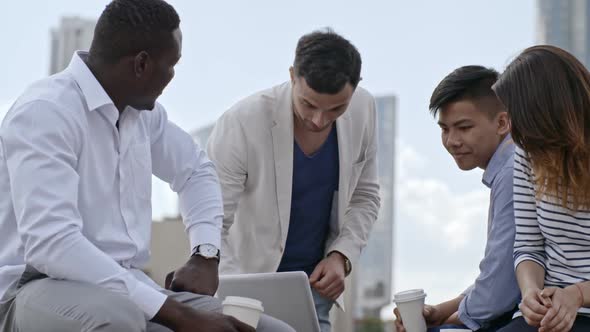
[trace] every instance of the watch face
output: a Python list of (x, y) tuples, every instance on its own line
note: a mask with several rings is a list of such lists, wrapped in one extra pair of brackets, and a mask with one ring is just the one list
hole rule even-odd
[(218, 250), (214, 245), (208, 244), (203, 244), (199, 246), (198, 251), (202, 256), (207, 257), (216, 257), (217, 255)]

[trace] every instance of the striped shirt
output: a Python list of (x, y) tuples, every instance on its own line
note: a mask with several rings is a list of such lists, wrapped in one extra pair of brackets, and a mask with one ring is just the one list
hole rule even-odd
[[(534, 174), (528, 157), (524, 151), (517, 147), (515, 151), (514, 166), (514, 203), (516, 230), (514, 249), (515, 266), (524, 261), (531, 260), (541, 265), (545, 270), (545, 287), (565, 287), (572, 284), (590, 280), (590, 211), (564, 209), (555, 197), (542, 196), (540, 200), (535, 199), (535, 193), (538, 188), (534, 183)], [(582, 308), (579, 312), (590, 313), (590, 308)]]

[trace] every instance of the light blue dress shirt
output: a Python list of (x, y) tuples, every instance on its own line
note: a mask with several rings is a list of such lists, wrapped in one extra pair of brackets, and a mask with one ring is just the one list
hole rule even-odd
[(470, 330), (476, 330), (487, 327), (494, 319), (515, 308), (519, 301), (520, 293), (514, 270), (513, 249), (515, 234), (515, 227), (513, 203), (513, 174), (514, 144), (509, 134), (498, 147), (487, 166), (483, 176), (482, 182), (491, 189), (490, 202), (488, 217), (488, 234), (484, 257), (479, 266), (481, 272), (473, 284), (463, 293), (464, 297), (459, 306), (459, 318)]

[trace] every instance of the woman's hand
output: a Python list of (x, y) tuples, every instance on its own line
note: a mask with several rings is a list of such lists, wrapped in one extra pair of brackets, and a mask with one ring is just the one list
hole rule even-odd
[(529, 288), (524, 292), (521, 304), (519, 304), (519, 309), (520, 309), (527, 324), (531, 326), (539, 327), (542, 321), (549, 309), (550, 304), (551, 300), (548, 298), (543, 298), (541, 295), (541, 290), (537, 288)]
[(545, 288), (541, 293), (542, 298), (551, 298), (551, 305), (544, 318), (541, 320), (539, 332), (566, 332), (571, 330), (577, 316), (577, 312), (583, 304), (583, 296), (580, 291), (576, 286), (572, 285), (562, 289), (562, 288), (553, 287)]

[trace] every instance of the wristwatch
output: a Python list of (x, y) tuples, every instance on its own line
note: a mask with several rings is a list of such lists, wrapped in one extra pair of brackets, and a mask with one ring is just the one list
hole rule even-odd
[(345, 276), (347, 276), (351, 273), (352, 269), (352, 265), (349, 259), (343, 254), (338, 251), (333, 251), (329, 253), (329, 255), (335, 253), (339, 254), (343, 259), (344, 260)]
[(352, 265), (350, 261), (347, 257), (343, 255), (345, 268), (345, 276), (347, 276), (351, 273), (352, 269)]
[(220, 251), (215, 245), (207, 243), (196, 246), (193, 250), (192, 256), (197, 255), (198, 255), (206, 259), (216, 259), (219, 263), (220, 257)]

